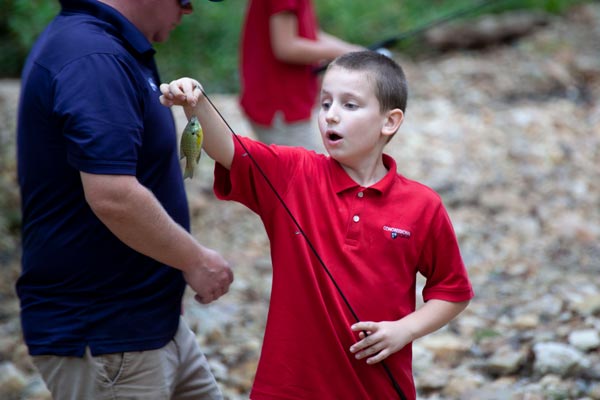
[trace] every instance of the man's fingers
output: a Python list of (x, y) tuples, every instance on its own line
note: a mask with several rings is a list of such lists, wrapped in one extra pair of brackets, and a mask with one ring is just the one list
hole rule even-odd
[(208, 304), (219, 298), (220, 296), (213, 294), (201, 296), (200, 294), (196, 294), (194, 298), (195, 298), (195, 300), (202, 304)]
[(207, 295), (205, 295), (195, 294), (195, 300), (203, 304), (208, 304), (216, 300), (227, 293), (228, 293), (229, 289), (229, 285), (226, 286), (222, 287), (221, 287), (216, 290), (212, 291)]

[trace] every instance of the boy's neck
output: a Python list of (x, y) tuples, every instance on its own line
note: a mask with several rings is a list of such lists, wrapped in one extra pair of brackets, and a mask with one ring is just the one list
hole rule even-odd
[(375, 184), (385, 177), (388, 171), (383, 162), (382, 156), (380, 154), (378, 161), (373, 163), (365, 163), (361, 165), (354, 166), (350, 166), (340, 163), (341, 166), (350, 177), (353, 180), (362, 187), (369, 187)]

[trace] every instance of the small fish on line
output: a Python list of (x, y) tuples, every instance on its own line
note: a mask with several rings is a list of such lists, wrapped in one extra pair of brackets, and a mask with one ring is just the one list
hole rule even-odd
[(189, 178), (193, 178), (196, 169), (201, 156), (201, 152), (203, 140), (203, 132), (199, 122), (196, 116), (193, 116), (188, 122), (182, 134), (180, 142), (180, 159), (185, 158), (186, 162), (183, 177), (184, 179)]

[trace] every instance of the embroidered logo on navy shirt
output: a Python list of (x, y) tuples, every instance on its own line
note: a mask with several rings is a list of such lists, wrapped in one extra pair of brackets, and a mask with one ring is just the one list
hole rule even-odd
[(395, 239), (399, 237), (404, 238), (408, 238), (411, 236), (411, 232), (403, 229), (392, 227), (387, 226), (383, 226), (383, 230), (387, 232), (390, 232), (391, 239)]
[(148, 77), (147, 81), (152, 89), (152, 90), (156, 92), (158, 89), (158, 87), (154, 81), (152, 77)]

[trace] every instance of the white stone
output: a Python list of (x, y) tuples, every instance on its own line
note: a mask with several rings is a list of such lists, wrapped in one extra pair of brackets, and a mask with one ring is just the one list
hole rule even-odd
[(585, 330), (580, 330), (574, 331), (569, 335), (568, 340), (570, 344), (580, 350), (584, 351), (588, 351), (600, 347), (600, 334), (597, 330), (591, 329), (587, 329)]

